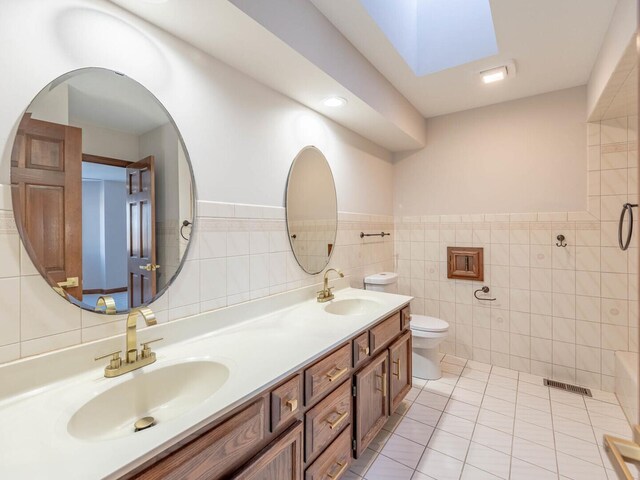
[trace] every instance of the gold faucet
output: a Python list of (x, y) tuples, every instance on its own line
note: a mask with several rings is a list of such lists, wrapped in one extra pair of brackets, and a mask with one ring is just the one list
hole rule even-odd
[(132, 310), (128, 315), (126, 325), (126, 352), (124, 360), (120, 357), (121, 350), (104, 355), (95, 358), (95, 360), (111, 357), (110, 363), (105, 369), (105, 377), (109, 378), (121, 375), (153, 363), (156, 361), (156, 354), (150, 350), (149, 344), (163, 339), (161, 338), (152, 340), (142, 343), (142, 348), (138, 352), (137, 343), (137, 321), (139, 314), (143, 317), (147, 326), (155, 325), (157, 322), (154, 314), (149, 307), (143, 307)]
[(95, 310), (97, 312), (103, 312), (108, 315), (112, 315), (117, 313), (116, 303), (113, 297), (106, 295), (100, 296), (97, 300)]
[(335, 298), (332, 292), (333, 287), (328, 287), (328, 276), (329, 272), (334, 271), (343, 279), (344, 275), (339, 269), (331, 268), (325, 271), (323, 279), (323, 290), (319, 291), (317, 297), (317, 301), (321, 303), (327, 302)]

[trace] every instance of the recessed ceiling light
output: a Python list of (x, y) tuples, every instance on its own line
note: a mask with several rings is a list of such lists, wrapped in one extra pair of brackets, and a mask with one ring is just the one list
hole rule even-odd
[(341, 107), (347, 104), (347, 100), (345, 98), (336, 96), (332, 96), (328, 97), (323, 100), (323, 104), (328, 107)]
[(487, 84), (496, 82), (504, 80), (508, 74), (508, 70), (506, 66), (500, 67), (484, 71), (480, 73), (483, 83)]

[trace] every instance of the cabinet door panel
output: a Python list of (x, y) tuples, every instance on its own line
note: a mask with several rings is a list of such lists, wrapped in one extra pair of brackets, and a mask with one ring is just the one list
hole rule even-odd
[(303, 431), (302, 422), (298, 422), (278, 439), (272, 443), (260, 454), (244, 468), (231, 478), (238, 480), (300, 480), (302, 477), (302, 449), (303, 441), (302, 437)]
[(393, 413), (409, 391), (411, 390), (412, 382), (412, 341), (411, 332), (407, 331), (389, 347), (390, 367), (390, 413)]
[(363, 452), (380, 430), (388, 418), (388, 355), (386, 350), (368, 365), (354, 375), (354, 381), (356, 386), (355, 429), (356, 448), (355, 453), (356, 458)]

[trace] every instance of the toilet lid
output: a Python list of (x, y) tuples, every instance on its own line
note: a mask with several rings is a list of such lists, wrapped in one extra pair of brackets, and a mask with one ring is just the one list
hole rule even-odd
[(439, 318), (421, 315), (411, 314), (411, 329), (416, 330), (436, 332), (442, 332), (448, 330), (449, 326), (448, 322)]
[(364, 283), (373, 285), (375, 284), (380, 285), (384, 285), (391, 284), (396, 282), (398, 277), (397, 273), (391, 272), (381, 272), (376, 274), (370, 275), (364, 278)]

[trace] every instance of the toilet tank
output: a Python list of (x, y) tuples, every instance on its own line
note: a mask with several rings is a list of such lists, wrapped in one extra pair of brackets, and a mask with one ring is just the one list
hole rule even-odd
[(397, 283), (398, 277), (397, 273), (391, 272), (381, 272), (365, 277), (364, 280), (365, 290), (377, 291), (389, 293), (398, 293), (398, 287)]

